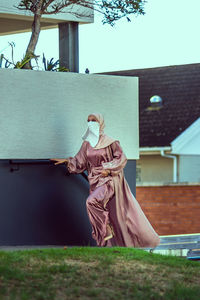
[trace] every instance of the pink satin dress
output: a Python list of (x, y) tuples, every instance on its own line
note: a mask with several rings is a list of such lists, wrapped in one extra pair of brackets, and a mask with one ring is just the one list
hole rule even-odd
[[(98, 246), (114, 246), (137, 247), (143, 248), (144, 247), (156, 247), (160, 241), (159, 237), (150, 224), (137, 201), (131, 192), (127, 182), (125, 181), (123, 170), (127, 162), (127, 160), (118, 141), (114, 142), (109, 146), (105, 148), (97, 150), (90, 146), (89, 142), (84, 141), (76, 157), (69, 157), (68, 169), (70, 173), (80, 173), (87, 169), (90, 188), (90, 194), (86, 202), (87, 211), (92, 228), (92, 235)], [(104, 168), (110, 170), (110, 175), (104, 178), (101, 173)], [(108, 225), (112, 229), (112, 233), (110, 236), (110, 230), (108, 233)]]

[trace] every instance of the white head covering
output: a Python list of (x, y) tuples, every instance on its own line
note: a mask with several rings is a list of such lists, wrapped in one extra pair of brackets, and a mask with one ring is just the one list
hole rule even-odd
[[(101, 149), (106, 147), (113, 143), (115, 140), (112, 138), (104, 134), (104, 130), (105, 126), (104, 119), (102, 115), (97, 113), (92, 113), (87, 117), (92, 116), (98, 121), (96, 122), (87, 122), (90, 123), (94, 123), (91, 125), (89, 125), (85, 135), (84, 134), (83, 139), (89, 141), (91, 146), (95, 149)], [(98, 125), (99, 131), (98, 133), (97, 130), (98, 129), (95, 129)], [(93, 131), (93, 133), (91, 133), (91, 128)], [(89, 126), (91, 126), (90, 128), (89, 130)], [(95, 138), (94, 136), (95, 134)]]

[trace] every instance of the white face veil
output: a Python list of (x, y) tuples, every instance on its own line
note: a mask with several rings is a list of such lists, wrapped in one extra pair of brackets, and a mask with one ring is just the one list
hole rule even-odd
[[(89, 141), (91, 146), (95, 149), (101, 149), (106, 147), (110, 145), (114, 142), (116, 141), (116, 140), (104, 134), (104, 130), (105, 126), (104, 119), (102, 115), (103, 114), (96, 113), (92, 113), (94, 114), (91, 114), (87, 117), (94, 116), (97, 122), (88, 122), (88, 128), (85, 134), (82, 138), (83, 138), (83, 140)], [(90, 126), (89, 123), (92, 123)]]
[(86, 131), (86, 132), (82, 138), (84, 141), (88, 141), (92, 147), (95, 147), (97, 144), (99, 140), (100, 130), (100, 126), (99, 122), (89, 121), (88, 123), (88, 127)]

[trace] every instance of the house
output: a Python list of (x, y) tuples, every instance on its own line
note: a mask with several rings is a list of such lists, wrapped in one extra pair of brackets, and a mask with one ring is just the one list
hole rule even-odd
[(140, 120), (139, 124), (140, 132), (140, 158), (137, 163), (137, 181), (136, 196), (144, 211), (159, 234), (169, 234), (196, 233), (200, 232), (200, 120), (200, 64), (189, 64), (154, 68), (108, 72), (103, 74), (126, 76), (135, 76), (139, 77), (139, 110)]

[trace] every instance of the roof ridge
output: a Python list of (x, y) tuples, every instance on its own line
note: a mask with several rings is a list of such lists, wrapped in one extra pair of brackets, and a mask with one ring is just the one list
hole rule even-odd
[(191, 66), (195, 67), (193, 66), (199, 66), (200, 68), (200, 63), (190, 63), (186, 64), (172, 65), (161, 66), (153, 67), (143, 68), (131, 69), (121, 70), (115, 71), (117, 70), (103, 72), (97, 73), (99, 74), (103, 74), (120, 73), (133, 71), (137, 71), (146, 70), (144, 71), (151, 70), (156, 70), (173, 68), (182, 67)]

